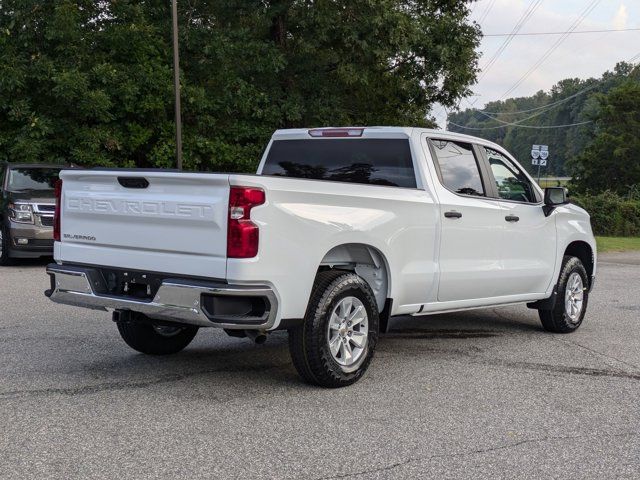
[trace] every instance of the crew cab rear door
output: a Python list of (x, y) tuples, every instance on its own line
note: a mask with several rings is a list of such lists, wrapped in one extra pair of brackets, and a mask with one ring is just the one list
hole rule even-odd
[(229, 175), (137, 170), (63, 170), (59, 176), (63, 181), (61, 223), (61, 242), (56, 243), (55, 259), (62, 262), (109, 266), (137, 270), (224, 279), (226, 275), (227, 222), (229, 191)]
[(490, 298), (499, 295), (499, 289), (501, 246), (505, 224), (503, 207), (494, 199), (489, 199), (487, 193), (490, 189), (486, 182), (488, 177), (485, 171), (480, 172), (484, 167), (476, 146), (469, 143), (448, 139), (424, 138), (435, 166), (438, 178), (435, 183), (441, 211), (441, 230), (439, 254), (439, 279), (438, 302), (469, 301)]

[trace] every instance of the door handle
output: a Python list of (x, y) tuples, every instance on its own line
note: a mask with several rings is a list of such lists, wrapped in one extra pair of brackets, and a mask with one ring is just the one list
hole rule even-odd
[(517, 222), (519, 221), (519, 217), (514, 215), (507, 215), (506, 217), (505, 215), (505, 220), (509, 222)]
[(453, 211), (448, 211), (444, 213), (444, 216), (447, 218), (460, 218), (462, 217), (462, 213), (461, 212)]

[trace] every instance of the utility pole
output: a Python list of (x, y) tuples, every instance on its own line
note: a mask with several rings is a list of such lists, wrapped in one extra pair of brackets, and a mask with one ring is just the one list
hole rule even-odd
[(182, 136), (181, 113), (179, 67), (179, 51), (177, 9), (177, 0), (172, 0), (172, 10), (173, 54), (174, 86), (175, 108), (176, 151), (176, 161), (178, 170), (182, 170)]
[(541, 166), (539, 161), (538, 165), (537, 174), (537, 182), (539, 186), (540, 184), (540, 176)]

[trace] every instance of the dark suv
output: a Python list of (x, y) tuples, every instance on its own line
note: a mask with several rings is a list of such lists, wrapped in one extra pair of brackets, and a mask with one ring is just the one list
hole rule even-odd
[(0, 265), (7, 265), (11, 258), (29, 258), (45, 256), (51, 256), (53, 252), (53, 220), (55, 208), (54, 189), (60, 169), (64, 168), (60, 165), (40, 164), (24, 164), (0, 163)]

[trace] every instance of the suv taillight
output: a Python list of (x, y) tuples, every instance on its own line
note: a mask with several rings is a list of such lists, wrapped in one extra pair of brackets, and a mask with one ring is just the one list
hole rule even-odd
[(230, 258), (251, 258), (256, 256), (258, 252), (259, 240), (259, 227), (250, 220), (250, 214), (252, 207), (260, 205), (265, 203), (265, 192), (259, 188), (245, 187), (231, 187), (230, 191), (228, 223), (227, 256)]
[(63, 182), (62, 180), (58, 180), (55, 185), (54, 191), (55, 197), (55, 207), (53, 225), (53, 237), (54, 241), (60, 241), (61, 239), (60, 227), (61, 205), (62, 186)]

